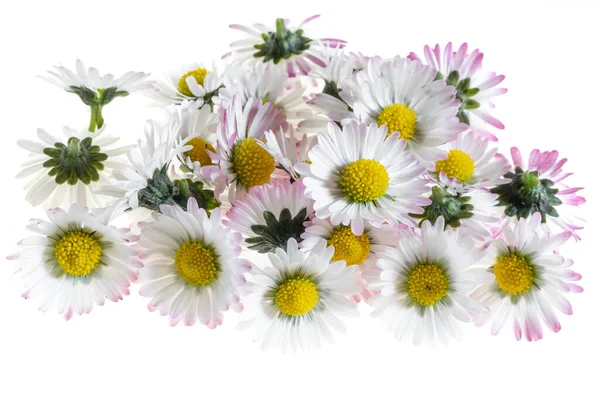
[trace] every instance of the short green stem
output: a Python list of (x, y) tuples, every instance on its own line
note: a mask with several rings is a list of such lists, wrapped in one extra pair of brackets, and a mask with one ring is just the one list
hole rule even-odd
[(102, 114), (102, 105), (100, 104), (93, 104), (89, 107), (91, 107), (91, 115), (89, 127), (89, 132), (93, 132), (97, 129), (101, 128), (104, 124), (104, 120)]

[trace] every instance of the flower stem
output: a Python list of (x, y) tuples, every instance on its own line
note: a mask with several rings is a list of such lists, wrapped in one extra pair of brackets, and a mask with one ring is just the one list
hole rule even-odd
[(93, 132), (97, 129), (101, 128), (104, 124), (104, 120), (102, 114), (102, 105), (100, 104), (93, 104), (89, 107), (91, 107), (91, 115), (89, 127), (89, 132)]

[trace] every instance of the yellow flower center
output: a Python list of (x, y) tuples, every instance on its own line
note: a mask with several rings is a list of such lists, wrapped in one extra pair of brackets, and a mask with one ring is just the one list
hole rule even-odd
[(435, 264), (422, 264), (414, 267), (409, 273), (407, 283), (408, 293), (414, 302), (422, 306), (432, 306), (441, 300), (447, 295), (448, 289), (448, 278), (443, 268)]
[(248, 189), (255, 186), (264, 184), (269, 182), (271, 175), (275, 168), (275, 160), (267, 151), (258, 144), (254, 138), (247, 138), (233, 145), (232, 152), (233, 172), (236, 176), (236, 180), (244, 187)]
[(378, 115), (377, 122), (379, 126), (386, 124), (388, 128), (388, 136), (397, 130), (400, 134), (400, 137), (408, 141), (412, 138), (416, 131), (417, 127), (417, 114), (408, 105), (404, 104), (395, 103), (385, 107)]
[(102, 246), (97, 239), (92, 236), (92, 234), (80, 231), (69, 232), (62, 236), (56, 244), (54, 252), (57, 263), (63, 270), (66, 273), (73, 276), (84, 276), (89, 274), (99, 265), (102, 252)]
[(211, 144), (206, 142), (203, 138), (199, 137), (195, 137), (186, 143), (194, 147), (192, 149), (184, 153), (186, 157), (190, 157), (192, 162), (199, 162), (203, 166), (209, 165), (213, 165), (212, 161), (207, 151), (215, 152), (214, 148)]
[(525, 256), (518, 254), (507, 254), (498, 257), (495, 264), (492, 267), (496, 281), (500, 290), (512, 296), (520, 295), (528, 291), (533, 284), (535, 277), (535, 268)]
[(290, 317), (304, 315), (312, 311), (318, 302), (319, 296), (316, 283), (306, 277), (288, 278), (280, 284), (279, 284), (274, 295), (274, 303), (280, 312)]
[(455, 149), (449, 151), (447, 159), (436, 162), (436, 170), (438, 173), (443, 172), (450, 178), (454, 178), (462, 182), (468, 181), (472, 178), (475, 168), (475, 164), (472, 158), (464, 151)]
[(198, 85), (203, 86), (205, 77), (208, 73), (208, 70), (204, 68), (199, 68), (188, 72), (181, 77), (178, 83), (178, 91), (182, 94), (189, 97), (194, 97), (194, 95), (191, 91), (186, 81), (186, 77), (193, 76), (198, 84)]
[(217, 279), (220, 270), (217, 256), (214, 249), (201, 242), (188, 240), (181, 245), (177, 251), (175, 257), (175, 263), (177, 272), (182, 279), (187, 283), (197, 286), (207, 286)]
[(327, 242), (328, 246), (333, 245), (335, 250), (332, 260), (333, 261), (345, 260), (347, 266), (354, 265), (361, 265), (368, 257), (370, 250), (370, 240), (366, 232), (359, 236), (353, 234), (349, 226), (339, 225), (341, 226), (335, 228)]
[(360, 159), (349, 164), (342, 169), (341, 174), (341, 178), (339, 183), (343, 193), (347, 197), (353, 202), (364, 203), (376, 200), (385, 195), (389, 184), (389, 176), (387, 171), (383, 165), (377, 161), (369, 159)]

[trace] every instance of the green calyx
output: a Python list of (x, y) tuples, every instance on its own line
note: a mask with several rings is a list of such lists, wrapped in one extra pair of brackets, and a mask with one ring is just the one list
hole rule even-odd
[(510, 172), (504, 175), (504, 177), (510, 179), (511, 182), (497, 186), (491, 189), (492, 193), (498, 194), (498, 201), (497, 206), (504, 206), (506, 216), (516, 216), (519, 218), (526, 218), (537, 212), (541, 213), (542, 222), (546, 222), (546, 216), (558, 217), (559, 215), (555, 207), (563, 203), (556, 195), (559, 190), (553, 187), (554, 183), (548, 179), (540, 179), (538, 171), (528, 171), (524, 172), (520, 167), (516, 167), (514, 173)]
[(83, 102), (91, 108), (91, 116), (89, 128), (89, 132), (93, 132), (97, 129), (102, 127), (104, 123), (102, 115), (102, 107), (110, 102), (117, 97), (124, 97), (130, 94), (126, 91), (120, 90), (116, 87), (112, 87), (104, 89), (98, 89), (94, 91), (84, 86), (79, 87), (71, 86), (66, 91), (77, 94)]
[(263, 58), (263, 62), (268, 62), (272, 60), (276, 65), (283, 59), (287, 59), (294, 55), (303, 54), (301, 53), (310, 48), (309, 44), (312, 40), (303, 36), (303, 30), (299, 29), (293, 32), (286, 28), (284, 20), (279, 17), (276, 21), (276, 32), (263, 33), (262, 37), (265, 42), (254, 46), (258, 51), (252, 55), (257, 58)]
[(43, 167), (49, 168), (48, 175), (55, 177), (56, 184), (62, 184), (66, 183), (73, 185), (80, 181), (87, 185), (100, 179), (98, 171), (104, 170), (103, 162), (109, 157), (105, 154), (100, 152), (100, 147), (92, 144), (92, 137), (87, 137), (80, 141), (77, 137), (72, 137), (67, 141), (67, 145), (59, 142), (55, 143), (54, 147), (45, 148), (42, 152), (51, 158), (43, 163)]
[(307, 220), (307, 209), (303, 208), (293, 219), (289, 209), (285, 208), (281, 212), (278, 219), (269, 211), (264, 211), (263, 216), (267, 225), (252, 225), (251, 229), (257, 236), (246, 239), (246, 243), (250, 244), (249, 248), (257, 251), (261, 253), (273, 252), (278, 248), (286, 249), (288, 239), (293, 238), (298, 242), (301, 242), (301, 235), (305, 229), (304, 224)]
[(469, 202), (472, 198), (459, 194), (454, 196), (448, 193), (445, 189), (436, 186), (432, 188), (432, 195), (430, 196), (431, 204), (425, 207), (423, 214), (410, 214), (410, 216), (418, 220), (420, 228), (422, 224), (426, 220), (433, 224), (441, 215), (444, 219), (446, 227), (450, 227), (457, 228), (461, 226), (461, 220), (470, 218), (474, 215), (472, 212), (474, 208)]
[(204, 188), (203, 182), (194, 182), (189, 179), (182, 179), (171, 181), (167, 172), (168, 166), (164, 166), (163, 168), (155, 170), (152, 178), (147, 180), (147, 187), (138, 192), (138, 200), (140, 206), (158, 212), (160, 211), (160, 205), (179, 205), (183, 210), (187, 210), (187, 202), (190, 197), (195, 198), (199, 207), (204, 209), (208, 212), (221, 204), (215, 198), (214, 191)]
[[(458, 71), (454, 70), (447, 76), (446, 83), (456, 88), (456, 98), (462, 102), (458, 113), (458, 117), (460, 121), (466, 124), (470, 124), (467, 111), (479, 108), (481, 104), (471, 98), (479, 92), (479, 88), (475, 87), (470, 87), (471, 83), (470, 78), (460, 79)], [(441, 73), (437, 74), (436, 79), (443, 79)]]

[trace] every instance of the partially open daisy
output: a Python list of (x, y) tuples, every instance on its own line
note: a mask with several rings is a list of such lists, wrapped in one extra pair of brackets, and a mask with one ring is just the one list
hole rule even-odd
[(502, 176), (510, 170), (510, 165), (504, 156), (498, 153), (498, 148), (488, 149), (489, 139), (482, 137), (477, 137), (473, 132), (466, 132), (444, 147), (448, 149), (446, 155), (435, 162), (435, 169), (431, 174), (443, 186), (447, 188), (450, 193), (455, 194), (470, 187), (487, 188), (507, 182)]
[(224, 75), (224, 87), (218, 92), (225, 106), (229, 104), (235, 95), (244, 106), (249, 99), (262, 99), (263, 103), (271, 103), (275, 108), (279, 108), (284, 115), (288, 124), (295, 124), (303, 110), (307, 109), (303, 96), (305, 88), (300, 81), (292, 81), (283, 70), (271, 67), (267, 64), (257, 64), (253, 66), (246, 66), (240, 63), (234, 63), (227, 68)]
[(212, 329), (223, 323), (223, 312), (230, 308), (236, 311), (241, 311), (238, 287), (244, 283), (243, 273), (249, 271), (250, 265), (240, 257), (240, 248), (241, 236), (223, 227), (220, 209), (216, 209), (208, 216), (204, 209), (199, 208), (195, 199), (190, 198), (187, 205), (187, 212), (177, 205), (171, 206), (163, 204), (160, 208), (161, 214), (153, 213), (154, 220), (149, 223), (143, 223), (139, 241), (136, 246), (144, 266), (140, 273), (141, 286), (140, 294), (151, 299), (148, 305), (150, 311), (158, 310), (162, 316), (169, 316), (170, 324), (174, 326), (181, 322), (189, 326), (193, 325), (198, 321)]
[(295, 168), (296, 164), (303, 162), (308, 160), (308, 153), (312, 147), (316, 144), (316, 136), (307, 136), (305, 133), (300, 139), (296, 139), (293, 129), (290, 127), (287, 132), (281, 129), (276, 133), (270, 131), (265, 133), (266, 142), (257, 142), (275, 158), (279, 168), (283, 169), (293, 180), (297, 180), (301, 177)]
[(313, 39), (306, 36), (303, 28), (305, 24), (319, 17), (319, 15), (314, 15), (304, 20), (294, 28), (287, 19), (277, 18), (274, 26), (266, 26), (262, 24), (255, 24), (251, 27), (234, 24), (229, 27), (243, 32), (249, 36), (245, 39), (239, 40), (232, 43), (233, 55), (241, 60), (257, 63), (265, 63), (271, 66), (284, 69), (290, 78), (299, 75), (308, 75), (312, 68), (311, 63), (324, 68), (325, 63), (319, 56), (319, 49), (324, 45), (339, 46), (345, 44), (345, 41), (334, 39)]
[(214, 106), (219, 90), (223, 85), (222, 77), (213, 63), (211, 71), (201, 64), (194, 63), (181, 66), (165, 75), (164, 79), (156, 82), (154, 90), (148, 94), (162, 105), (175, 104), (180, 104), (185, 101), (192, 101), (199, 107), (205, 105)]
[(330, 218), (333, 225), (343, 224), (351, 227), (353, 234), (362, 235), (366, 221), (376, 224), (401, 222), (411, 225), (416, 225), (408, 213), (423, 213), (423, 206), (430, 204), (429, 200), (421, 196), (427, 189), (425, 180), (417, 179), (424, 171), (424, 167), (412, 154), (405, 150), (406, 141), (400, 140), (398, 131), (387, 137), (387, 127), (354, 122), (350, 122), (341, 129), (331, 122), (328, 127), (328, 132), (318, 136), (318, 144), (309, 151), (309, 163), (303, 163), (297, 167), (307, 188), (306, 193), (315, 200), (316, 216), (321, 219)]
[(438, 147), (455, 139), (459, 133), (466, 129), (466, 125), (460, 122), (456, 116), (461, 102), (455, 98), (455, 88), (441, 80), (435, 81), (436, 71), (432, 68), (423, 65), (418, 61), (412, 61), (405, 58), (397, 57), (391, 62), (383, 63), (370, 59), (366, 69), (358, 72), (340, 82), (340, 96), (364, 122), (377, 122), (378, 126), (387, 125), (389, 135), (396, 131), (400, 133), (400, 137), (408, 142), (408, 149), (424, 160), (432, 161), (439, 158), (443, 153)]
[(177, 156), (183, 165), (181, 167), (190, 172), (202, 167), (207, 166), (214, 165), (210, 154), (216, 152), (216, 129), (218, 122), (218, 114), (211, 112), (210, 107), (205, 107), (197, 108), (196, 104), (192, 102), (184, 101), (177, 111), (181, 113), (181, 125), (175, 146), (183, 144), (192, 148), (182, 153), (178, 152)]
[(387, 248), (378, 255), (377, 265), (382, 271), (379, 277), (372, 281), (369, 287), (381, 290), (380, 294), (374, 297), (370, 303), (374, 308), (373, 316), (383, 316), (389, 323), (389, 327), (399, 341), (411, 337), (415, 344), (425, 341), (433, 343), (437, 341), (445, 342), (450, 338), (460, 338), (461, 332), (460, 323), (470, 323), (473, 315), (482, 312), (483, 308), (467, 295), (474, 289), (476, 283), (475, 276), (466, 271), (483, 256), (482, 250), (476, 248), (469, 239), (452, 230), (445, 230), (443, 218), (439, 218), (433, 226), (428, 220), (412, 236), (404, 237), (399, 241), (396, 248)]
[(395, 246), (402, 235), (406, 234), (408, 227), (402, 224), (396, 225), (385, 224), (378, 228), (367, 226), (361, 235), (354, 234), (349, 226), (343, 225), (333, 225), (329, 219), (323, 219), (313, 218), (301, 236), (303, 240), (301, 246), (304, 250), (308, 251), (322, 243), (334, 247), (333, 261), (345, 261), (347, 266), (358, 266), (356, 279), (356, 283), (361, 287), (361, 294), (353, 296), (353, 300), (358, 301), (362, 299), (366, 301), (374, 294), (367, 287), (366, 277), (373, 274), (378, 275), (379, 271), (375, 264), (375, 254), (381, 252), (388, 246)]
[(107, 203), (107, 198), (93, 193), (102, 185), (112, 185), (111, 171), (116, 168), (121, 168), (126, 165), (122, 156), (129, 150), (131, 146), (117, 147), (113, 146), (120, 138), (104, 134), (105, 126), (93, 132), (86, 130), (79, 131), (64, 127), (64, 138), (55, 137), (42, 129), (38, 129), (37, 135), (40, 140), (36, 142), (23, 139), (18, 140), (17, 144), (22, 148), (31, 152), (28, 161), (22, 164), (23, 169), (18, 173), (17, 178), (30, 178), (25, 187), (27, 193), (25, 199), (34, 206), (44, 203), (48, 207), (70, 206), (75, 203), (83, 207), (101, 207)]
[[(429, 46), (425, 46), (424, 51), (425, 62), (438, 71), (437, 79), (444, 80), (448, 84), (457, 88), (456, 97), (461, 103), (458, 115), (460, 121), (468, 124), (475, 133), (484, 135), (496, 141), (496, 139), (489, 126), (499, 129), (504, 129), (504, 125), (490, 113), (495, 106), (490, 100), (507, 92), (507, 89), (497, 87), (506, 77), (495, 73), (483, 73), (481, 69), (484, 54), (477, 49), (469, 53), (467, 43), (463, 43), (457, 51), (453, 49), (452, 43), (448, 43), (442, 55), (438, 43), (433, 49)], [(415, 53), (411, 53), (408, 58), (415, 60), (419, 58)]]
[(213, 160), (218, 162), (222, 174), (226, 176), (229, 187), (229, 198), (232, 203), (248, 190), (253, 187), (269, 183), (275, 172), (275, 159), (270, 153), (257, 143), (264, 140), (265, 131), (278, 130), (285, 125), (285, 117), (282, 112), (270, 103), (262, 103), (262, 99), (249, 99), (244, 106), (235, 95), (229, 107), (221, 109), (221, 122), (217, 127), (218, 156)]
[(515, 171), (505, 175), (509, 182), (496, 186), (490, 190), (499, 195), (498, 205), (504, 208), (504, 213), (506, 217), (526, 218), (535, 213), (540, 213), (543, 227), (547, 232), (551, 232), (549, 223), (557, 226), (559, 230), (570, 232), (576, 240), (581, 240), (576, 231), (582, 229), (582, 220), (571, 215), (574, 207), (585, 203), (585, 198), (579, 195), (580, 187), (569, 187), (563, 181), (572, 174), (563, 172), (562, 167), (567, 161), (566, 157), (559, 160), (557, 151), (540, 152), (537, 148), (529, 154), (528, 164), (526, 165), (518, 148), (514, 147), (510, 149)]
[(298, 243), (293, 239), (289, 239), (285, 250), (280, 248), (268, 255), (271, 265), (260, 269), (253, 269), (249, 278), (250, 294), (243, 298), (244, 310), (241, 326), (253, 328), (255, 340), (262, 342), (262, 349), (277, 347), (286, 350), (304, 349), (308, 350), (320, 347), (322, 341), (333, 343), (333, 330), (344, 332), (344, 326), (339, 317), (357, 315), (356, 305), (346, 297), (358, 293), (360, 289), (355, 284), (355, 267), (346, 268), (343, 261), (332, 262), (333, 247), (325, 248), (324, 244), (316, 247), (308, 254), (298, 249)]
[(135, 253), (129, 246), (130, 242), (137, 240), (136, 236), (129, 234), (128, 229), (118, 229), (100, 222), (84, 208), (74, 204), (66, 211), (59, 208), (50, 209), (47, 213), (50, 222), (39, 219), (32, 219), (27, 228), (37, 234), (18, 243), (24, 248), (16, 255), (9, 257), (18, 261), (26, 289), (22, 296), (27, 299), (32, 298), (39, 298), (41, 311), (45, 311), (55, 305), (58, 312), (68, 321), (74, 313), (81, 315), (90, 312), (95, 304), (102, 306), (106, 299), (116, 302), (129, 294), (129, 284), (137, 278), (136, 269), (141, 266), (135, 257)]
[(305, 225), (313, 214), (313, 201), (304, 195), (305, 187), (300, 180), (290, 184), (288, 179), (282, 181), (253, 187), (227, 212), (225, 224), (233, 230), (242, 234), (248, 247), (261, 253), (272, 252), (277, 248), (286, 248), (289, 239), (293, 237), (298, 243), (302, 241), (301, 236), (305, 230)]
[(142, 72), (128, 72), (116, 79), (111, 73), (101, 76), (96, 68), (91, 67), (87, 69), (81, 60), (77, 60), (75, 71), (62, 66), (53, 66), (57, 71), (47, 71), (52, 76), (42, 78), (62, 88), (67, 91), (78, 95), (83, 102), (91, 108), (92, 115), (89, 130), (92, 131), (103, 126), (104, 122), (102, 115), (102, 108), (111, 102), (115, 97), (123, 97), (135, 92), (149, 90), (155, 82), (147, 80), (150, 75)]
[(491, 331), (494, 336), (508, 323), (519, 341), (524, 334), (528, 341), (543, 339), (542, 321), (552, 332), (558, 332), (561, 327), (554, 310), (568, 315), (572, 314), (571, 303), (560, 293), (578, 293), (584, 290), (572, 282), (581, 279), (581, 275), (571, 271), (572, 261), (557, 254), (559, 246), (568, 240), (572, 233), (566, 232), (555, 235), (549, 235), (541, 229), (542, 218), (540, 213), (536, 213), (526, 219), (522, 217), (511, 226), (504, 228), (502, 238), (493, 241), (487, 250), (485, 264), (490, 267), (480, 275), (482, 285), (472, 293), (472, 297), (483, 304), (490, 312), (477, 317), (476, 323), (479, 327), (492, 320)]

